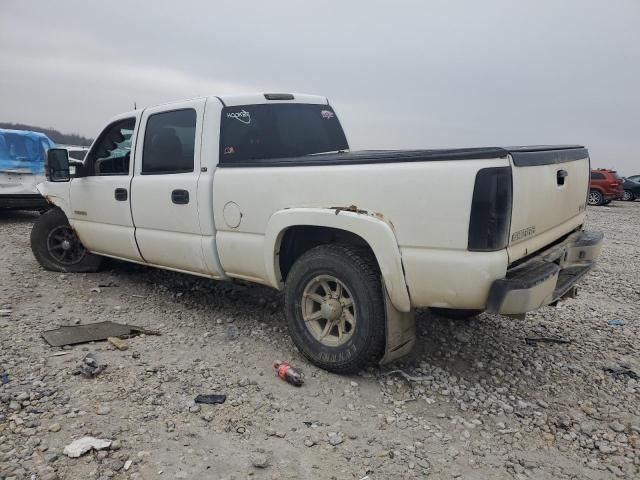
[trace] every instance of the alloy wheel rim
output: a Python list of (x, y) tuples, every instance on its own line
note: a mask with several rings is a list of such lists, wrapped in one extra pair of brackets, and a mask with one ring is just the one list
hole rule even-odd
[(593, 192), (592, 191), (589, 195), (588, 200), (589, 200), (589, 204), (597, 204), (599, 201), (599, 196), (597, 193)]
[(357, 313), (351, 293), (344, 283), (334, 276), (326, 274), (317, 276), (310, 280), (305, 287), (302, 298), (302, 313), (305, 326), (314, 338), (325, 346), (337, 347), (346, 343), (354, 334), (357, 318)]
[(47, 249), (52, 258), (61, 264), (68, 265), (76, 264), (83, 260), (86, 254), (85, 249), (70, 226), (62, 225), (52, 229), (47, 238)]

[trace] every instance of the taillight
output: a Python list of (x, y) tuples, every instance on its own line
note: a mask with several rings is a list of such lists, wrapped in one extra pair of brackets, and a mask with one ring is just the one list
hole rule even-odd
[(468, 251), (494, 251), (506, 248), (508, 244), (511, 217), (512, 199), (512, 178), (511, 167), (492, 167), (479, 170), (476, 176), (470, 218), (468, 240)]

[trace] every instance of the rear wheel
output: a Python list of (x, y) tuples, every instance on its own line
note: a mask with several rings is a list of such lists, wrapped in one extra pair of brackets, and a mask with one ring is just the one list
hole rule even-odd
[(624, 190), (624, 194), (623, 195), (622, 200), (627, 201), (633, 201), (635, 200), (635, 196), (632, 191), (628, 190)]
[(478, 316), (483, 311), (481, 310), (457, 309), (442, 308), (434, 307), (429, 308), (435, 313), (443, 317), (455, 320), (466, 320), (474, 318)]
[(321, 245), (310, 250), (301, 256), (292, 267), (287, 277), (285, 303), (290, 334), (294, 342), (304, 356), (321, 368), (338, 373), (354, 372), (376, 362), (382, 357), (385, 343), (385, 313), (380, 273), (374, 257), (366, 250), (348, 245)]
[(39, 263), (47, 270), (62, 272), (94, 272), (98, 271), (103, 261), (103, 257), (90, 253), (86, 250), (69, 224), (65, 215), (60, 209), (56, 208), (45, 212), (35, 221), (31, 233), (31, 246), (33, 254)]
[(603, 195), (597, 190), (590, 190), (588, 197), (588, 204), (594, 206), (598, 206), (603, 204), (604, 200)]

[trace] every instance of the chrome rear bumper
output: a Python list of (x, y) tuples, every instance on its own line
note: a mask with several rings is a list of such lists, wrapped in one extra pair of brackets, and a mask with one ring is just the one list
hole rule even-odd
[(535, 256), (523, 263), (507, 271), (506, 277), (493, 282), (486, 305), (486, 311), (491, 313), (513, 315), (519, 315), (556, 302), (566, 297), (575, 295), (575, 285), (593, 266), (600, 253), (604, 236), (600, 231), (578, 231), (568, 236), (565, 240)]

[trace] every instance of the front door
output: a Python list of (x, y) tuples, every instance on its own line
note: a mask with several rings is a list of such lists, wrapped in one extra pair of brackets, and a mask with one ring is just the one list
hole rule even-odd
[(69, 220), (86, 249), (92, 252), (135, 261), (142, 261), (135, 239), (130, 203), (130, 186), (133, 170), (133, 157), (135, 150), (132, 140), (136, 138), (136, 131), (139, 118), (129, 116), (115, 121), (105, 128), (87, 155), (82, 171), (84, 176), (72, 179), (70, 187), (70, 205)]
[(198, 215), (198, 202), (197, 189), (200, 172), (200, 143), (205, 100), (193, 100), (170, 110), (165, 106), (146, 109), (142, 116), (139, 147), (135, 159), (135, 173), (131, 185), (133, 221), (136, 227), (135, 235), (141, 254), (145, 261), (151, 264), (204, 275), (211, 275), (205, 263), (202, 248), (202, 237)]

